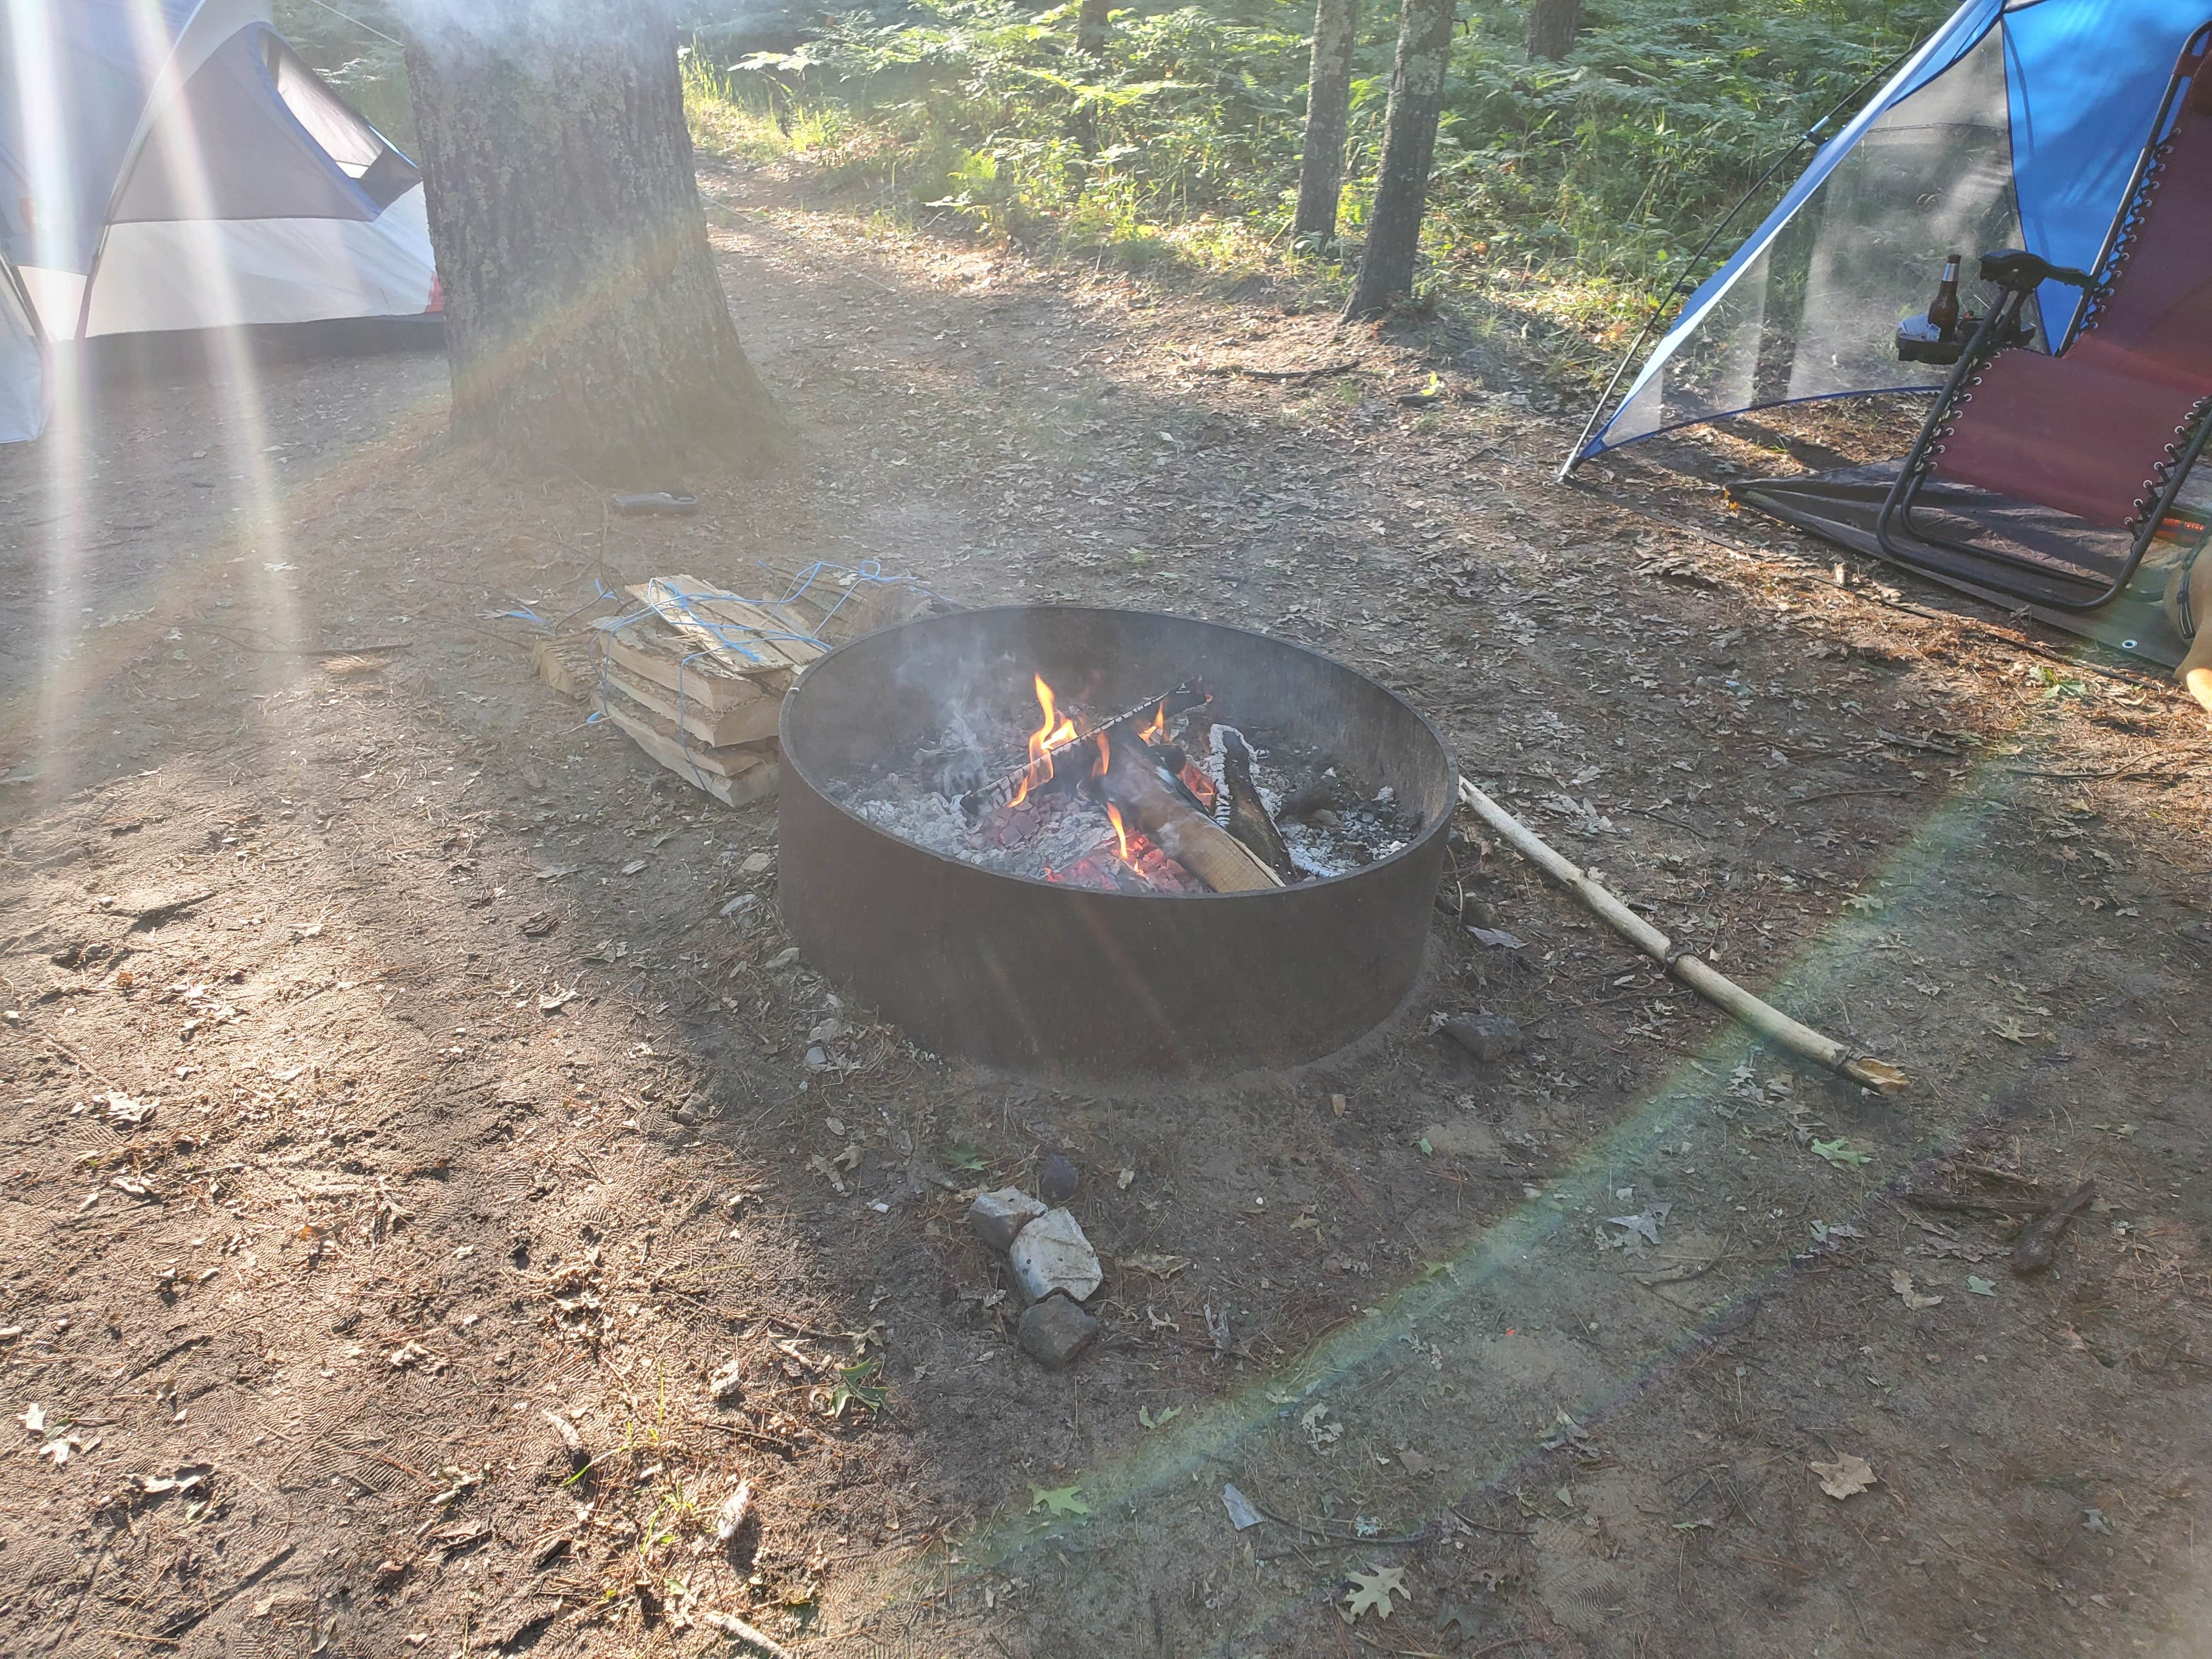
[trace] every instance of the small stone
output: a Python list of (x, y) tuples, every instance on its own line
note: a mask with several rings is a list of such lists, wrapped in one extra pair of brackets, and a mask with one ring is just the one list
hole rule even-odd
[(1506, 1017), (1486, 1012), (1449, 1018), (1442, 1028), (1444, 1034), (1476, 1060), (1487, 1065), (1518, 1053), (1525, 1045), (1525, 1037), (1516, 1022)]
[(741, 1359), (733, 1358), (713, 1374), (709, 1380), (708, 1391), (711, 1398), (717, 1402), (727, 1402), (742, 1398), (744, 1392)]
[(1058, 1370), (1074, 1362), (1097, 1341), (1099, 1322), (1065, 1294), (1055, 1292), (1034, 1304), (1024, 1313), (1018, 1326), (1019, 1346), (1048, 1370)]
[(1342, 819), (1334, 810), (1324, 808), (1312, 811), (1307, 815), (1306, 821), (1314, 827), (1334, 831), (1342, 828)]
[(1048, 1205), (1058, 1206), (1065, 1204), (1075, 1194), (1079, 1182), (1079, 1171), (1072, 1161), (1056, 1152), (1047, 1152), (1040, 1162), (1040, 1193)]
[(1018, 1188), (1010, 1187), (979, 1196), (968, 1211), (966, 1219), (970, 1231), (985, 1243), (1001, 1251), (1009, 1249), (1023, 1229), (1045, 1212), (1047, 1206)]
[(1080, 1302), (1096, 1292), (1103, 1279), (1097, 1257), (1072, 1213), (1064, 1208), (1053, 1208), (1022, 1229), (1008, 1251), (1015, 1283), (1026, 1302), (1036, 1302), (1058, 1291)]
[(766, 872), (774, 864), (773, 855), (764, 851), (757, 851), (748, 855), (740, 865), (741, 872), (749, 875), (756, 875)]

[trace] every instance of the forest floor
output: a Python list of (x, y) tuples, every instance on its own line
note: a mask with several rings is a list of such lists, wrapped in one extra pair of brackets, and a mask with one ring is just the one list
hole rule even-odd
[[(264, 362), (249, 397), (186, 373), (106, 387), (88, 434), (0, 454), (6, 738), (0, 753), (0, 1646), (17, 1654), (702, 1653), (731, 1646), (707, 1615), (737, 1614), (799, 1654), (934, 1656), (2206, 1654), (2212, 1537), (2197, 1526), (2212, 1443), (2203, 992), (2212, 953), (2206, 718), (2160, 679), (1725, 511), (1714, 479), (1848, 438), (1844, 416), (1632, 453), (1567, 489), (1551, 477), (1577, 420), (1514, 313), (1350, 333), (1290, 285), (1149, 283), (873, 226), (799, 173), (707, 176), (739, 327), (805, 444), (765, 480), (696, 477), (697, 519), (614, 520), (580, 482), (495, 478), (443, 444), (444, 365), (433, 355)], [(1435, 720), (1470, 775), (1747, 985), (1910, 1073), (1908, 1093), (1874, 1099), (1759, 1050), (1502, 850), (1468, 884), (1523, 948), (1486, 947), (1441, 913), (1415, 997), (1372, 1038), (1308, 1068), (1083, 1092), (977, 1073), (869, 1030), (858, 1071), (810, 1073), (803, 1055), (834, 994), (730, 900), (775, 890), (775, 807), (730, 811), (691, 792), (532, 678), (529, 613), (577, 629), (605, 585), (685, 571), (746, 587), (757, 558), (879, 562), (963, 605), (1064, 597), (1185, 611), (1305, 641), (1395, 687)], [(1075, 1213), (1109, 1261), (1100, 1346), (1060, 1374), (1016, 1350), (1003, 1262), (965, 1234), (961, 1189), (1031, 1182), (1044, 1149), (1079, 1166)], [(2008, 1222), (2086, 1178), (2098, 1192), (2041, 1276), (2008, 1272)], [(1527, 1053), (1486, 1068), (1431, 1035), (1431, 1015), (1488, 1007), (1531, 1034)], [(756, 1523), (723, 1547), (713, 1518), (738, 1478), (757, 1492)], [(1815, 1470), (1857, 1458), (1874, 1482), (1839, 1499)], [(1931, 1212), (1901, 1200), (1908, 1183), (1990, 1206)], [(717, 1405), (706, 1379), (736, 1361), (743, 1395)], [(1225, 1482), (1270, 1517), (1234, 1528)], [(1334, 367), (1304, 383), (1232, 372)]]

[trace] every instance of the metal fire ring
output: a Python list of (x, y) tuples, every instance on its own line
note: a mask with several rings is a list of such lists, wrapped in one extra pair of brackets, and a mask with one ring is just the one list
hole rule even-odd
[[(1419, 975), (1457, 787), (1457, 767), (1427, 719), (1383, 686), (1303, 646), (1196, 619), (1126, 610), (1046, 605), (969, 611), (909, 622), (851, 641), (812, 664), (782, 708), (779, 867), (782, 918), (807, 962), (930, 1050), (1022, 1073), (1097, 1078), (1297, 1065), (1325, 1056), (1374, 1028), (1399, 1007)], [(1026, 687), (1032, 673), (1086, 687), (1102, 702), (1137, 699), (1194, 672), (1203, 674), (1229, 709), (1288, 740), (1324, 750), (1421, 815), (1419, 833), (1401, 850), (1348, 874), (1262, 892), (1186, 896), (1091, 891), (984, 869), (897, 838), (836, 804), (826, 791), (940, 732), (948, 709)]]

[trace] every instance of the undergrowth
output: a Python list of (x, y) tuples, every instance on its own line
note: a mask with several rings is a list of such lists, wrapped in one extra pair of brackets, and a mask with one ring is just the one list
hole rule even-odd
[[(684, 64), (696, 143), (728, 155), (803, 155), (839, 179), (869, 184), (910, 222), (934, 216), (1134, 266), (1170, 260), (1213, 270), (1285, 259), (1326, 280), (1357, 252), (1383, 124), (1396, 9), (1371, 3), (1363, 19), (1339, 238), (1328, 246), (1292, 246), (1288, 237), (1302, 134), (1310, 5), (1286, 0), (1231, 0), (1115, 12), (1103, 64), (1075, 52), (1073, 6), (1036, 11), (1001, 0), (915, 0), (896, 23), (848, 14), (797, 51), (718, 63), (695, 51)], [(1461, 21), (1424, 242), (1429, 290), (1512, 289), (1517, 303), (1590, 337), (1610, 337), (1671, 293), (1703, 235), (1792, 139), (1948, 13), (1935, 0), (1597, 0), (1570, 60), (1555, 65), (1525, 55), (1518, 10), (1492, 7)]]

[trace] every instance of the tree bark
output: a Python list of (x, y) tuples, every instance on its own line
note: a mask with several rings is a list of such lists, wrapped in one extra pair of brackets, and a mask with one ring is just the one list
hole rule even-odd
[(1095, 61), (1103, 61), (1106, 54), (1109, 29), (1109, 15), (1111, 0), (1079, 0), (1077, 21), (1077, 50)]
[(1411, 289), (1446, 76), (1454, 19), (1454, 0), (1403, 0), (1386, 121), (1384, 143), (1360, 267), (1344, 316), (1348, 321), (1378, 315)]
[[(1082, 61), (1080, 70), (1082, 80), (1095, 84), (1105, 79), (1110, 0), (1079, 0), (1077, 13), (1076, 50)], [(1067, 130), (1085, 159), (1092, 156), (1099, 148), (1096, 104), (1086, 99), (1079, 101), (1070, 117)], [(1088, 168), (1078, 167), (1079, 186)]]
[(1302, 165), (1293, 234), (1328, 238), (1334, 234), (1341, 189), (1351, 81), (1360, 0), (1316, 0)]
[(687, 457), (754, 462), (777, 448), (781, 430), (767, 393), (738, 342), (708, 244), (682, 103), (674, 27), (659, 0), (608, 9), (583, 0), (554, 0), (534, 11), (529, 26), (487, 30), (459, 8), (424, 6), (424, 19), (404, 31), (445, 319), (456, 436), (484, 442), (505, 460), (534, 471), (562, 465), (601, 483), (669, 488)]
[(1556, 62), (1564, 60), (1571, 52), (1581, 22), (1582, 0), (1532, 0), (1527, 20), (1526, 48), (1528, 57)]

